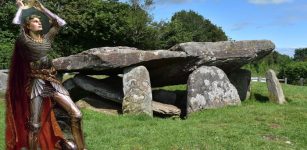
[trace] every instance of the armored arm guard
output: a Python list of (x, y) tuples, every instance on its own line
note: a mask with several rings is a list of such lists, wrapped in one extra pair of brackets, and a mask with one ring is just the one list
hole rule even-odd
[(12, 22), (14, 24), (20, 25), (21, 24), (21, 20), (22, 8), (19, 8), (16, 14), (15, 15), (15, 16)]
[(54, 20), (59, 24), (57, 25), (62, 26), (66, 25), (66, 21), (61, 18), (53, 13), (49, 10), (47, 8), (43, 7), (42, 9), (44, 13), (48, 16), (53, 20)]
[(49, 31), (46, 35), (45, 37), (51, 42), (52, 42), (55, 36), (59, 31), (61, 26), (62, 26), (66, 25), (66, 21), (61, 18), (53, 13), (49, 10), (47, 8), (43, 7), (42, 10), (45, 14), (53, 20), (53, 24)]

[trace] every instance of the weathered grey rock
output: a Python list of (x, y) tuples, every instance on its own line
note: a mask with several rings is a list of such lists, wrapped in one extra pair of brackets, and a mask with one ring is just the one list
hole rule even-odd
[(86, 74), (93, 72), (95, 73), (101, 71), (113, 69), (120, 69), (115, 71), (122, 74), (123, 67), (128, 67), (134, 65), (139, 65), (145, 62), (160, 60), (165, 60), (162, 62), (167, 62), (169, 57), (169, 61), (184, 59), (187, 55), (183, 52), (174, 52), (166, 50), (143, 51), (132, 47), (124, 47), (118, 46), (120, 47), (108, 47), (94, 48), (75, 55), (70, 55), (72, 56), (58, 58), (52, 61), (57, 70), (62, 71), (60, 70), (71, 71), (76, 71), (76, 72), (80, 71), (82, 72), (86, 70)]
[(150, 116), (153, 116), (152, 107), (152, 94), (150, 81), (149, 74), (147, 70), (144, 66), (137, 66), (139, 67), (135, 67), (127, 68), (124, 70), (123, 85), (124, 96), (122, 105), (122, 109), (124, 114), (146, 114)]
[(152, 102), (154, 107), (153, 108), (153, 112), (154, 110), (155, 114), (159, 115), (168, 116), (166, 117), (171, 116), (180, 116), (181, 112), (181, 110), (177, 107), (173, 105), (164, 104), (157, 102), (154, 101)]
[(189, 74), (199, 67), (204, 65), (209, 66), (216, 66), (228, 73), (239, 68), (245, 64), (261, 58), (270, 53), (276, 46), (270, 41), (263, 40), (261, 41), (243, 41), (233, 42), (229, 41), (221, 42), (195, 42), (183, 43), (175, 46), (168, 50), (143, 51), (135, 48), (125, 47), (108, 47), (94, 48), (75, 55), (72, 55), (67, 57), (63, 57), (53, 60), (53, 63), (57, 70), (61, 72), (80, 72), (86, 74), (104, 74), (112, 76), (122, 73), (124, 68), (134, 66), (142, 65), (146, 67), (150, 73), (151, 85), (155, 87), (178, 84), (185, 84), (188, 78)]
[(235, 42), (233, 41), (211, 42), (194, 42), (182, 43), (174, 46), (169, 50), (178, 51), (183, 51), (187, 53), (187, 56), (197, 57), (199, 58), (195, 63), (196, 66), (200, 66), (204, 65), (209, 66), (216, 66), (220, 68), (226, 72), (230, 72), (237, 69), (253, 60), (257, 60), (265, 56), (270, 53), (275, 49), (275, 45), (271, 41), (263, 40), (251, 40), (249, 41), (239, 41)]
[(175, 105), (176, 101), (176, 93), (164, 90), (153, 90), (152, 92), (153, 96), (153, 100), (159, 102), (166, 104), (168, 104)]
[(74, 77), (73, 80), (76, 85), (84, 90), (89, 92), (94, 93), (99, 96), (106, 99), (111, 100), (115, 102), (120, 103), (122, 102), (123, 92), (121, 89), (122, 89), (122, 83), (120, 79), (118, 78), (113, 78), (101, 79), (97, 79), (84, 75), (79, 74)]
[(63, 81), (63, 85), (67, 90), (70, 94), (71, 99), (75, 102), (76, 102), (81, 99), (85, 97), (86, 97), (91, 94), (89, 91), (84, 90), (77, 85), (76, 84), (73, 79), (72, 77), (71, 79), (69, 79), (64, 82)]
[(215, 108), (230, 105), (239, 105), (241, 102), (237, 91), (235, 87), (231, 84), (226, 75), (222, 70), (216, 67), (211, 67), (203, 66), (194, 71), (189, 77), (188, 84), (187, 83), (188, 88), (187, 105), (187, 112), (189, 113), (197, 111), (204, 109)]
[(248, 70), (242, 69), (238, 69), (233, 71), (227, 75), (231, 83), (235, 86), (237, 90), (241, 100), (244, 100), (249, 99), (250, 95), (250, 88), (251, 76), (251, 72)]
[(5, 73), (0, 71), (0, 91), (5, 91), (7, 88), (8, 74)]
[(66, 91), (67, 89), (70, 94), (70, 91), (76, 87), (76, 85), (71, 77), (70, 79), (68, 79), (62, 83), (63, 85), (66, 89)]
[(276, 76), (275, 72), (273, 70), (269, 69), (266, 73), (266, 80), (267, 86), (269, 93), (269, 97), (270, 101), (280, 104), (282, 104), (286, 103), (285, 97), (281, 86), (277, 77)]
[[(99, 104), (98, 106), (98, 101), (102, 101), (99, 103), (110, 103), (107, 101), (112, 101), (117, 103), (117, 104), (121, 105), (123, 101), (123, 84), (121, 79), (119, 78), (115, 78), (97, 79), (89, 76), (81, 75), (76, 75), (75, 77), (76, 79), (72, 78), (67, 80), (63, 83), (64, 87), (68, 90), (71, 96), (74, 101), (82, 100), (88, 103), (92, 106), (94, 111), (100, 111), (100, 109), (103, 109), (102, 113), (106, 109)], [(158, 111), (154, 113), (157, 114), (161, 116), (173, 116), (173, 115), (177, 116), (180, 111), (180, 109), (175, 106), (171, 106), (166, 104), (158, 103), (160, 102), (156, 102), (152, 104), (152, 107), (153, 111)], [(81, 107), (81, 104), (87, 105), (85, 103), (81, 103), (80, 105)], [(99, 96), (99, 98), (94, 96), (95, 95)], [(96, 103), (95, 104), (93, 99), (95, 99)], [(73, 81), (77, 81), (76, 83)], [(94, 98), (91, 97), (96, 97)]]
[(84, 98), (78, 101), (76, 104), (79, 108), (83, 108), (92, 110), (96, 112), (102, 113), (110, 115), (118, 115), (122, 113), (122, 110), (121, 105), (111, 101), (107, 101), (97, 96), (93, 96), (93, 95)]

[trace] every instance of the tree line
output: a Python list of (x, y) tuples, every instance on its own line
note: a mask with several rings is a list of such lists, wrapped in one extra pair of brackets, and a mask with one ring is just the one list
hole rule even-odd
[(288, 79), (288, 83), (293, 84), (298, 84), (300, 79), (300, 78), (304, 78), (305, 82), (306, 85), (307, 83), (307, 48), (297, 48), (299, 49), (295, 49), (295, 53), (293, 58), (292, 58), (287, 55), (283, 55), (275, 51), (264, 58), (260, 60), (251, 63), (244, 66), (243, 68), (250, 70), (252, 72), (252, 76), (265, 76), (265, 74), (268, 69), (272, 69), (276, 71), (280, 79), (286, 78)]
[[(171, 17), (169, 21), (163, 21), (155, 22), (148, 11), (154, 4), (153, 0), (131, 0), (127, 3), (123, 3), (116, 0), (45, 0), (40, 0), (46, 7), (66, 20), (67, 24), (61, 31), (55, 40), (51, 54), (54, 57), (66, 56), (78, 53), (85, 50), (96, 47), (109, 46), (128, 46), (146, 50), (163, 49), (167, 49), (178, 43), (194, 41), (197, 42), (210, 42), (225, 41), (229, 39), (222, 28), (212, 23), (210, 20), (191, 10), (188, 11), (184, 10), (177, 12)], [(279, 73), (279, 78), (290, 77), (290, 82), (296, 82), (291, 80), (300, 77), (306, 78), (306, 71), (307, 50), (303, 48), (295, 51), (294, 58), (274, 52), (263, 59), (249, 64), (243, 67), (252, 71), (253, 76), (263, 76), (265, 72), (268, 68), (272, 68)], [(1, 4), (0, 15), (0, 68), (7, 68), (11, 55), (14, 42), (19, 34), (19, 27), (12, 24), (12, 20), (17, 10), (14, 0), (4, 0)]]
[[(222, 28), (216, 25), (196, 12), (183, 10), (175, 13), (169, 21), (165, 21), (155, 22), (147, 10), (154, 5), (152, 0), (131, 0), (127, 3), (123, 3), (116, 0), (47, 0), (40, 0), (46, 7), (64, 19), (68, 24), (64, 27), (56, 38), (53, 47), (54, 51), (50, 55), (55, 57), (72, 55), (91, 48), (106, 46), (127, 46), (134, 47), (145, 50), (163, 49), (167, 49), (178, 43), (193, 41), (200, 42), (206, 42), (224, 41), (228, 39)], [(14, 42), (19, 33), (19, 27), (12, 24), (12, 20), (17, 10), (14, 0), (6, 0), (1, 4), (0, 15), (0, 64), (6, 64), (9, 62)]]

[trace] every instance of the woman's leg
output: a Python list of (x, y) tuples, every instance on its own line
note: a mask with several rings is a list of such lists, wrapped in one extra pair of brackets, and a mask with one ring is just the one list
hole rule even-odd
[(30, 100), (30, 113), (29, 130), (29, 149), (32, 150), (37, 150), (38, 146), (39, 148), (38, 141), (38, 134), (40, 130), (41, 126), (40, 122), (41, 112), (41, 108), (43, 100), (44, 99), (40, 96), (38, 96)]
[(72, 134), (74, 138), (76, 144), (79, 150), (80, 149), (85, 149), (84, 137), (83, 135), (81, 123), (82, 118), (82, 114), (81, 112), (68, 95), (65, 95), (58, 92), (55, 92), (53, 95), (54, 100), (66, 111), (67, 111), (71, 118), (71, 126)]

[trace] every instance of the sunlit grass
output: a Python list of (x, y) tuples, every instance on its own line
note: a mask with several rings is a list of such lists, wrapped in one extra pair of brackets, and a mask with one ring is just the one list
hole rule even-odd
[[(218, 109), (206, 110), (192, 114), (186, 120), (174, 119), (151, 118), (144, 116), (111, 116), (87, 110), (82, 110), (84, 114), (84, 121), (83, 121), (87, 147), (94, 150), (103, 149), (168, 149), (173, 150), (182, 149), (271, 149), (307, 149), (307, 87), (303, 87), (288, 85), (283, 85), (284, 90), (288, 103), (284, 105), (279, 105), (269, 102), (267, 96), (268, 92), (265, 83), (252, 83), (252, 91), (251, 100), (244, 101), (241, 106), (229, 107)], [(4, 134), (4, 103), (0, 99), (0, 136)], [(163, 87), (173, 91), (186, 89), (184, 84), (179, 86)], [(0, 139), (0, 149), (4, 148), (3, 136)]]

